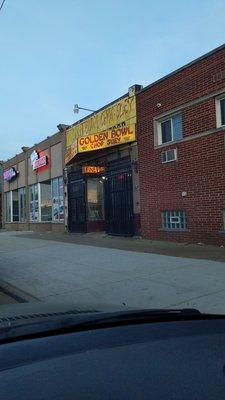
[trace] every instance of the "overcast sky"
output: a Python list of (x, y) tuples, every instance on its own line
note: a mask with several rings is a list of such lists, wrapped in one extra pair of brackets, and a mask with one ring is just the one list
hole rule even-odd
[(0, 159), (7, 159), (20, 152), (23, 145), (30, 146), (57, 132), (56, 124), (63, 123), (70, 124), (86, 115), (83, 111), (77, 117), (73, 113), (73, 106), (76, 102), (81, 106), (93, 109), (97, 109), (125, 93), (131, 85), (135, 83), (146, 85), (216, 47), (223, 44), (225, 36), (225, 0), (62, 0), (6, 0), (0, 15)]

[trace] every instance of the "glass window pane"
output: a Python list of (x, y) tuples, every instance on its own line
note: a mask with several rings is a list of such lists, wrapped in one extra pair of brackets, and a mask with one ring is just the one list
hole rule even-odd
[(221, 124), (224, 125), (225, 125), (225, 99), (224, 99), (220, 101), (221, 111)]
[(104, 218), (104, 211), (103, 190), (103, 184), (102, 180), (97, 178), (92, 178), (94, 179), (89, 179), (87, 183), (87, 192), (88, 214), (88, 220), (90, 221), (94, 221), (103, 220)]
[(39, 219), (39, 208), (38, 191), (38, 185), (36, 184), (31, 186), (30, 187), (30, 202), (29, 206), (30, 214), (30, 221), (33, 222), (37, 222)]
[(59, 220), (62, 221), (64, 220), (64, 184), (63, 179), (61, 176), (59, 179)]
[(55, 222), (63, 221), (64, 219), (64, 184), (63, 179), (64, 178), (61, 177), (54, 179), (52, 181), (52, 220)]
[(58, 178), (52, 180), (52, 220), (56, 222), (59, 220), (59, 183)]
[(25, 220), (25, 213), (26, 201), (25, 192), (25, 188), (21, 188), (18, 190), (19, 196), (19, 220), (20, 222), (24, 222)]
[(162, 143), (164, 143), (168, 142), (172, 140), (172, 136), (171, 123), (171, 119), (168, 120), (161, 123), (162, 140)]
[(41, 200), (40, 198), (41, 208), (41, 221), (45, 222), (46, 221), (51, 221), (52, 219), (52, 200), (51, 185), (51, 181), (45, 181), (47, 182), (42, 182), (40, 185), (40, 194)]
[(173, 130), (173, 140), (178, 140), (182, 138), (183, 137), (182, 128), (182, 115), (180, 114), (178, 115), (177, 115), (172, 118)]
[(52, 197), (58, 197), (58, 178), (54, 179), (52, 181)]
[(186, 213), (183, 211), (178, 211), (174, 210), (172, 211), (166, 211), (162, 213), (162, 224), (163, 228), (168, 229), (186, 229), (187, 225)]
[(18, 194), (18, 190), (13, 190), (12, 193), (12, 205), (13, 209), (12, 207), (13, 215), (13, 221), (19, 221), (19, 207)]
[(6, 218), (6, 222), (11, 222), (11, 192), (7, 192), (6, 194), (5, 192), (5, 210)]

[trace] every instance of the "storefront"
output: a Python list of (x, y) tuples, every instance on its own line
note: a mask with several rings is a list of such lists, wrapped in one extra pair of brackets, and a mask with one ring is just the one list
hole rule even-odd
[(66, 167), (68, 207), (67, 224), (68, 230), (72, 232), (86, 232), (103, 231), (112, 235), (130, 235), (139, 234), (139, 198), (138, 159), (136, 141), (136, 104), (135, 89), (129, 94), (110, 104), (76, 124), (67, 131), (66, 148)]
[(14, 157), (3, 164), (4, 171), (3, 172), (4, 192), (3, 203), (3, 222), (6, 229), (14, 230), (65, 231), (64, 220), (64, 183), (63, 178), (64, 156), (64, 134), (59, 132), (31, 148), (23, 147), (23, 152)]

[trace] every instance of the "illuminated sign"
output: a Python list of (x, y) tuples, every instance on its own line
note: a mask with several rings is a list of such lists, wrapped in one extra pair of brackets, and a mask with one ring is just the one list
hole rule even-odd
[(14, 167), (11, 168), (3, 172), (3, 177), (5, 181), (10, 181), (15, 178), (18, 174), (18, 173)]
[(39, 157), (39, 155), (35, 149), (30, 155), (31, 163), (33, 170), (37, 170), (37, 169), (47, 165), (48, 163), (48, 157), (45, 155)]
[(104, 173), (106, 169), (104, 166), (82, 166), (82, 173), (91, 174), (100, 173)]
[(123, 144), (129, 142), (135, 141), (135, 125), (130, 125), (124, 127), (113, 129), (108, 130), (104, 132), (86, 136), (78, 138), (78, 153), (90, 151), (97, 150), (117, 145)]
[[(105, 108), (100, 111), (95, 113), (88, 118), (67, 130), (66, 143), (66, 149), (65, 162), (68, 163), (80, 151), (77, 146), (78, 146), (78, 140), (86, 136), (94, 135), (110, 131), (124, 127), (133, 126), (136, 124), (136, 99), (135, 95), (131, 96), (127, 96), (115, 102), (111, 105)], [(111, 145), (121, 144), (119, 140), (117, 143)], [(109, 147), (108, 145), (103, 147)]]

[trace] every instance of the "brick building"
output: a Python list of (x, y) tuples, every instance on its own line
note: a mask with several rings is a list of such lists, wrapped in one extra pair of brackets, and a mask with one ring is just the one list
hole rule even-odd
[(137, 96), (137, 126), (139, 161), (140, 194), (141, 214), (141, 228), (143, 237), (162, 240), (224, 244), (225, 240), (225, 44), (141, 90)]

